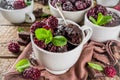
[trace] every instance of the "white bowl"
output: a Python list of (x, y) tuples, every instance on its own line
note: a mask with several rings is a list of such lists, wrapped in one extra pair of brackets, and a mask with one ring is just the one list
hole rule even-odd
[[(72, 21), (68, 20), (66, 21), (69, 23), (71, 23), (78, 26), (82, 31), (83, 36), (83, 40), (82, 40), (81, 44), (80, 44), (75, 48), (72, 50), (66, 52), (60, 53), (50, 52), (42, 49), (35, 44), (33, 40), (33, 37), (32, 32), (30, 36), (31, 36), (32, 47), (35, 54), (36, 59), (37, 57), (38, 62), (44, 66), (45, 66), (46, 69), (53, 74), (62, 74), (66, 72), (71, 67), (76, 63), (79, 58), (80, 55), (83, 48), (83, 46), (90, 38), (92, 34), (92, 29), (89, 27), (80, 27), (79, 25)], [(57, 19), (59, 20), (59, 24), (63, 24), (64, 23), (62, 19)], [(88, 32), (86, 36), (85, 35), (85, 31), (86, 31)]]
[(118, 4), (119, 0), (96, 0), (98, 2), (96, 3), (104, 6), (111, 7), (112, 7)]
[[(1, 8), (0, 7), (0, 11), (4, 18), (11, 22), (12, 23), (21, 23), (26, 22), (31, 23), (35, 21), (35, 17), (32, 12), (33, 12), (33, 8), (34, 4), (33, 0), (32, 0), (32, 4), (31, 5), (26, 7), (22, 9), (13, 10), (9, 10)], [(0, 0), (1, 1), (3, 0)]]
[[(86, 9), (78, 11), (63, 11), (63, 15), (64, 15), (66, 19), (71, 20), (77, 23), (81, 22), (81, 21), (84, 17), (85, 12), (89, 10), (93, 5), (94, 1), (93, 3), (93, 0), (91, 0), (92, 2), (91, 6)], [(58, 18), (62, 18), (61, 17), (59, 13), (56, 8), (52, 6), (50, 2), (52, 1), (50, 0), (47, 2), (49, 3), (50, 11), (52, 15)]]
[[(91, 37), (91, 41), (92, 40), (100, 42), (104, 42), (108, 40), (118, 40), (119, 38), (120, 29), (120, 25), (112, 27), (108, 27), (100, 26), (94, 24), (88, 19), (87, 14), (86, 12), (85, 17), (84, 24), (87, 26), (91, 27), (93, 29), (93, 33)], [(108, 11), (114, 12), (118, 14), (120, 17), (120, 12), (112, 8), (107, 8)]]

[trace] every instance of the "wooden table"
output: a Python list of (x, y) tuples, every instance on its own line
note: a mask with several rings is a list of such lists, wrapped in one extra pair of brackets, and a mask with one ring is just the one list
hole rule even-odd
[[(14, 53), (9, 52), (7, 47), (9, 42), (12, 40), (16, 40), (15, 41), (19, 38), (18, 37), (17, 33), (18, 27), (22, 27), (27, 30), (29, 30), (31, 24), (25, 23), (18, 25), (11, 24), (10, 22), (3, 18), (3, 17), (0, 13), (0, 80), (4, 80), (3, 79), (4, 72), (5, 74), (7, 70), (8, 71), (11, 66), (12, 66), (16, 59), (17, 59), (18, 55), (12, 54)], [(37, 3), (36, 2), (34, 7), (35, 9), (39, 7), (44, 9), (42, 10), (47, 13), (49, 13), (49, 9), (48, 11), (47, 7), (44, 6)], [(23, 45), (22, 47), (21, 45), (21, 51), (24, 49)]]

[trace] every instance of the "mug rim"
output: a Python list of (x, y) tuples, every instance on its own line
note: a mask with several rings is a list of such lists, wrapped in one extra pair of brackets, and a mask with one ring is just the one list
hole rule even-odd
[[(114, 28), (112, 29), (120, 27), (120, 24), (116, 26), (110, 27), (106, 27), (97, 25), (93, 23), (88, 19), (87, 15), (88, 11), (85, 15), (85, 21), (87, 18), (87, 22), (88, 20), (90, 24), (95, 25), (92, 27), (95, 27), (103, 29), (109, 29)], [(114, 13), (118, 14), (119, 18), (120, 16), (120, 12), (117, 10), (112, 8), (108, 8), (106, 9), (112, 12), (116, 12)]]
[[(38, 49), (46, 53), (46, 54), (55, 55), (61, 55), (68, 54), (68, 52), (71, 52), (76, 49), (82, 46), (83, 49), (84, 41), (83, 41), (85, 37), (85, 35), (82, 29), (81, 28), (82, 27), (80, 26), (76, 23), (70, 20), (65, 20), (67, 21), (74, 24), (75, 26), (76, 24), (79, 28), (80, 30), (81, 29), (82, 32), (83, 37), (82, 41), (78, 46), (71, 50), (64, 52), (51, 52), (43, 49), (39, 47), (34, 43), (33, 39), (33, 35), (30, 31), (30, 38), (33, 45), (34, 46)], [(56, 18), (59, 20), (64, 20), (61, 18)]]
[[(91, 6), (90, 6), (87, 8), (83, 10), (77, 11), (67, 11), (63, 10), (63, 12), (67, 12), (65, 13), (70, 12), (70, 13), (79, 12), (86, 11), (87, 10), (93, 6), (93, 0), (91, 0)], [(53, 7), (51, 3), (50, 4), (51, 0), (48, 0), (48, 3), (50, 7), (56, 10), (58, 10), (54, 7)]]
[(9, 12), (19, 11), (24, 10), (32, 6), (34, 2), (32, 1), (34, 0), (30, 1), (32, 2), (31, 5), (28, 6), (24, 8), (20, 9), (15, 9), (11, 10), (5, 9), (0, 7), (0, 10), (4, 11)]

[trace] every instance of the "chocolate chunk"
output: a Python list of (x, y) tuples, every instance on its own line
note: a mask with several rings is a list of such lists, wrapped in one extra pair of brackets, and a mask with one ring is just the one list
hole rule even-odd
[(20, 44), (18, 45), (25, 46), (31, 41), (26, 41), (20, 38), (19, 38), (17, 42)]
[(43, 13), (42, 8), (38, 8), (34, 10), (33, 13), (34, 14), (36, 18), (41, 18), (41, 16)]
[(37, 61), (35, 59), (31, 58), (29, 59), (31, 64), (34, 66), (38, 66), (39, 65)]
[(18, 33), (19, 38), (23, 39), (24, 40), (30, 41), (30, 33), (28, 32), (23, 31)]
[(89, 75), (89, 76), (91, 79), (95, 79), (101, 77), (105, 77), (105, 74), (104, 73), (94, 69), (88, 66), (87, 68)]

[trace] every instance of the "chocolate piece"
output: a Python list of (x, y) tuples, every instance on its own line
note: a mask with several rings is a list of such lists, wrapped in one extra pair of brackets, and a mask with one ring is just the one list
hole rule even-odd
[(89, 75), (89, 76), (91, 79), (95, 79), (101, 77), (105, 77), (105, 74), (104, 73), (94, 69), (88, 66), (87, 68)]
[(31, 58), (29, 58), (30, 62), (33, 66), (38, 66), (39, 65), (37, 61), (35, 59)]
[(18, 45), (25, 46), (30, 42), (28, 41), (26, 41), (20, 38), (19, 38), (17, 42), (20, 44)]
[(30, 41), (30, 33), (28, 32), (23, 31), (18, 33), (19, 38), (23, 39), (24, 40)]
[(41, 16), (43, 13), (42, 8), (38, 8), (34, 10), (33, 13), (34, 14), (36, 18), (41, 18)]

